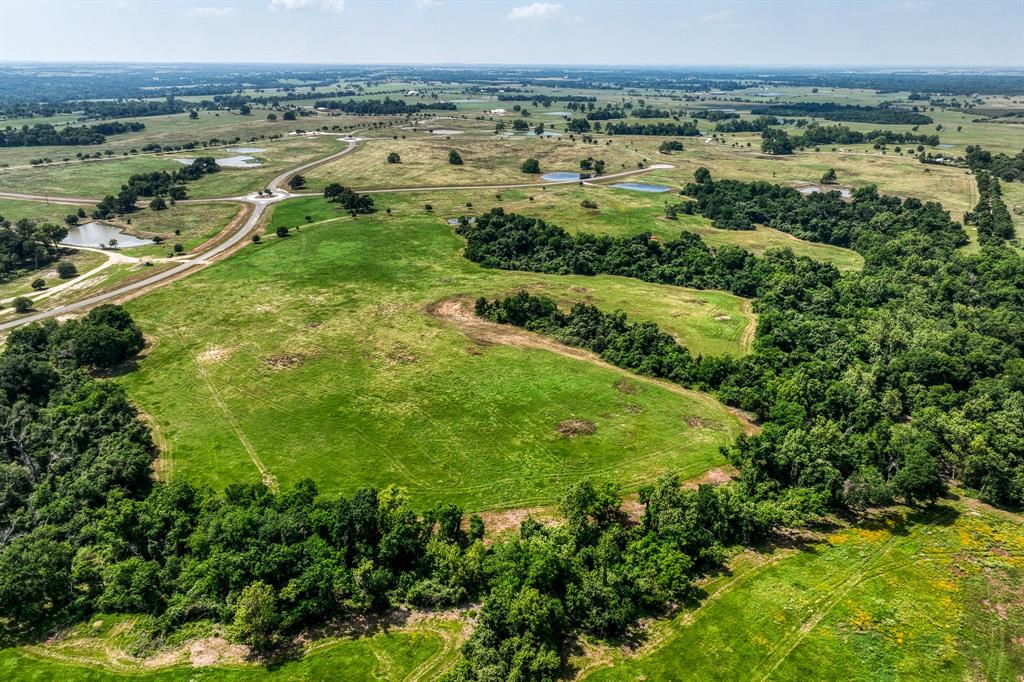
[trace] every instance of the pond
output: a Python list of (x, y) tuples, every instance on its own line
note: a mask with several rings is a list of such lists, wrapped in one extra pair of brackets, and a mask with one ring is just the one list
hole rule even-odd
[[(229, 168), (249, 168), (261, 166), (262, 164), (254, 159), (254, 157), (245, 155), (238, 155), (238, 156), (219, 158), (215, 159), (218, 166)], [(192, 158), (177, 158), (176, 161), (184, 165), (189, 165), (196, 159)]]
[(612, 188), (621, 189), (644, 192), (658, 193), (670, 191), (672, 188), (668, 186), (642, 183), (618, 183), (610, 185)]
[(241, 154), (251, 154), (263, 152), (267, 150), (263, 148), (249, 147), (239, 147), (235, 148), (230, 148), (227, 150)]
[(565, 111), (547, 111), (542, 113), (542, 115), (557, 116), (572, 116), (571, 112)]
[(543, 180), (551, 182), (558, 182), (577, 181), (581, 179), (581, 174), (573, 172), (549, 172), (541, 176)]
[(852, 198), (852, 193), (850, 189), (837, 187), (813, 185), (815, 186), (807, 186), (799, 188), (799, 192), (806, 195), (832, 191), (839, 192), (843, 198)]
[(140, 239), (122, 232), (120, 228), (104, 223), (94, 221), (69, 228), (67, 237), (61, 242), (68, 245), (98, 248), (107, 246), (111, 239), (116, 239), (118, 248), (128, 248), (137, 246), (152, 245), (153, 241)]
[(461, 130), (449, 129), (432, 129), (430, 132), (435, 135), (459, 135), (465, 132)]

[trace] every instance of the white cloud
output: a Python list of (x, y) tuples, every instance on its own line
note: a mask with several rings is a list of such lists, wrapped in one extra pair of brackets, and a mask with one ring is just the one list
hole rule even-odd
[(507, 18), (512, 20), (529, 19), (548, 19), (558, 17), (563, 13), (564, 9), (562, 5), (557, 3), (551, 3), (535, 2), (529, 5), (518, 6), (512, 9)]
[(439, 0), (414, 0), (415, 5), (420, 8), (425, 8), (435, 6), (441, 4)]
[(706, 14), (700, 17), (700, 23), (710, 23), (712, 22), (717, 23), (730, 20), (735, 16), (735, 12), (730, 9), (721, 10), (721, 11)]
[(281, 9), (287, 11), (299, 10), (309, 7), (318, 6), (322, 9), (340, 13), (344, 11), (345, 7), (345, 0), (270, 0), (270, 5), (271, 9)]
[(212, 18), (223, 17), (229, 14), (233, 11), (233, 7), (193, 7), (189, 13), (191, 16), (207, 18)]

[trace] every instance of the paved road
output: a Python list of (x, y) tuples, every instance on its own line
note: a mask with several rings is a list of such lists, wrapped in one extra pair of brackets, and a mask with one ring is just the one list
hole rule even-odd
[[(204, 201), (231, 201), (248, 203), (254, 207), (247, 221), (225, 239), (206, 251), (182, 261), (173, 267), (132, 283), (57, 307), (23, 316), (0, 324), (0, 331), (5, 331), (25, 324), (75, 312), (140, 291), (179, 276), (195, 268), (206, 265), (241, 242), (259, 223), (269, 205), (289, 198), (301, 196), (317, 196), (310, 193), (291, 193), (280, 187), (293, 175), (330, 162), (352, 151), (359, 139), (349, 140), (344, 150), (320, 159), (306, 163), (283, 172), (268, 184), (274, 195), (267, 197), (251, 194), (246, 196), (193, 200), (197, 203)], [(380, 193), (480, 189), (507, 189), (576, 184), (578, 180), (544, 183), (518, 183), (482, 185), (388, 188), (360, 191), (364, 193)], [(0, 197), (71, 204), (96, 203), (91, 199), (64, 197), (52, 198), (42, 195), (0, 192)], [(672, 164), (653, 164), (646, 168), (625, 171), (589, 179), (588, 184), (595, 180), (608, 180), (661, 169), (673, 168)]]
[(330, 161), (352, 151), (355, 147), (355, 142), (350, 142), (343, 151), (284, 172), (272, 180), (269, 188), (275, 193), (270, 197), (260, 197), (254, 194), (234, 199), (252, 204), (254, 208), (244, 224), (225, 239), (208, 250), (181, 262), (177, 265), (130, 284), (57, 307), (23, 316), (16, 319), (0, 323), (0, 331), (8, 330), (18, 326), (56, 316), (64, 315), (94, 306), (152, 286), (208, 263), (234, 247), (245, 238), (261, 220), (268, 206), (290, 197), (289, 193), (280, 189), (280, 184), (293, 174)]

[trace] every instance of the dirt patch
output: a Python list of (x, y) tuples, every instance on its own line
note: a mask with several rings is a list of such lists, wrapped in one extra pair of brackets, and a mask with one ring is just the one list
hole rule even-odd
[(196, 357), (197, 361), (206, 364), (213, 364), (227, 359), (235, 350), (231, 348), (221, 347), (214, 347), (200, 353)]
[(572, 438), (581, 435), (590, 435), (596, 432), (596, 425), (587, 420), (579, 419), (562, 420), (555, 428), (556, 433), (568, 438)]
[[(495, 511), (483, 512), (478, 514), (484, 522), (485, 536), (485, 541), (492, 540), (509, 531), (518, 531), (523, 521), (531, 517), (544, 524), (553, 523), (558, 517), (553, 509), (545, 507), (530, 507)], [(467, 517), (463, 522), (464, 529), (468, 530), (469, 524)]]
[(683, 419), (687, 425), (692, 428), (702, 430), (708, 430), (719, 431), (723, 430), (721, 424), (695, 416), (687, 416)]
[(390, 362), (404, 364), (416, 363), (419, 359), (416, 355), (403, 351), (393, 351), (386, 354)]
[(727, 321), (731, 319), (731, 316), (727, 314), (721, 314), (714, 316), (714, 320), (722, 322)]
[(683, 488), (696, 488), (700, 485), (705, 484), (709, 484), (716, 485), (726, 483), (732, 480), (738, 472), (731, 467), (718, 467), (709, 470), (698, 476), (683, 482)]
[(189, 659), (192, 666), (197, 667), (203, 667), (226, 663), (242, 663), (251, 654), (247, 646), (233, 644), (222, 638), (214, 637), (194, 641), (189, 646)]
[(262, 361), (269, 367), (277, 370), (290, 369), (302, 363), (302, 356), (291, 354), (278, 354), (280, 355), (269, 356)]
[(619, 380), (614, 384), (614, 388), (620, 392), (627, 395), (636, 395), (639, 391), (639, 385), (624, 378)]

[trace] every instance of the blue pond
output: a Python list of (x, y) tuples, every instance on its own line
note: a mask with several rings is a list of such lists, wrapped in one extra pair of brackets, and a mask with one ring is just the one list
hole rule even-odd
[(618, 183), (610, 186), (614, 188), (645, 192), (657, 193), (670, 191), (671, 187), (660, 185), (640, 183)]
[(567, 181), (576, 181), (581, 179), (581, 175), (579, 173), (571, 172), (550, 172), (541, 176), (543, 180), (552, 182)]

